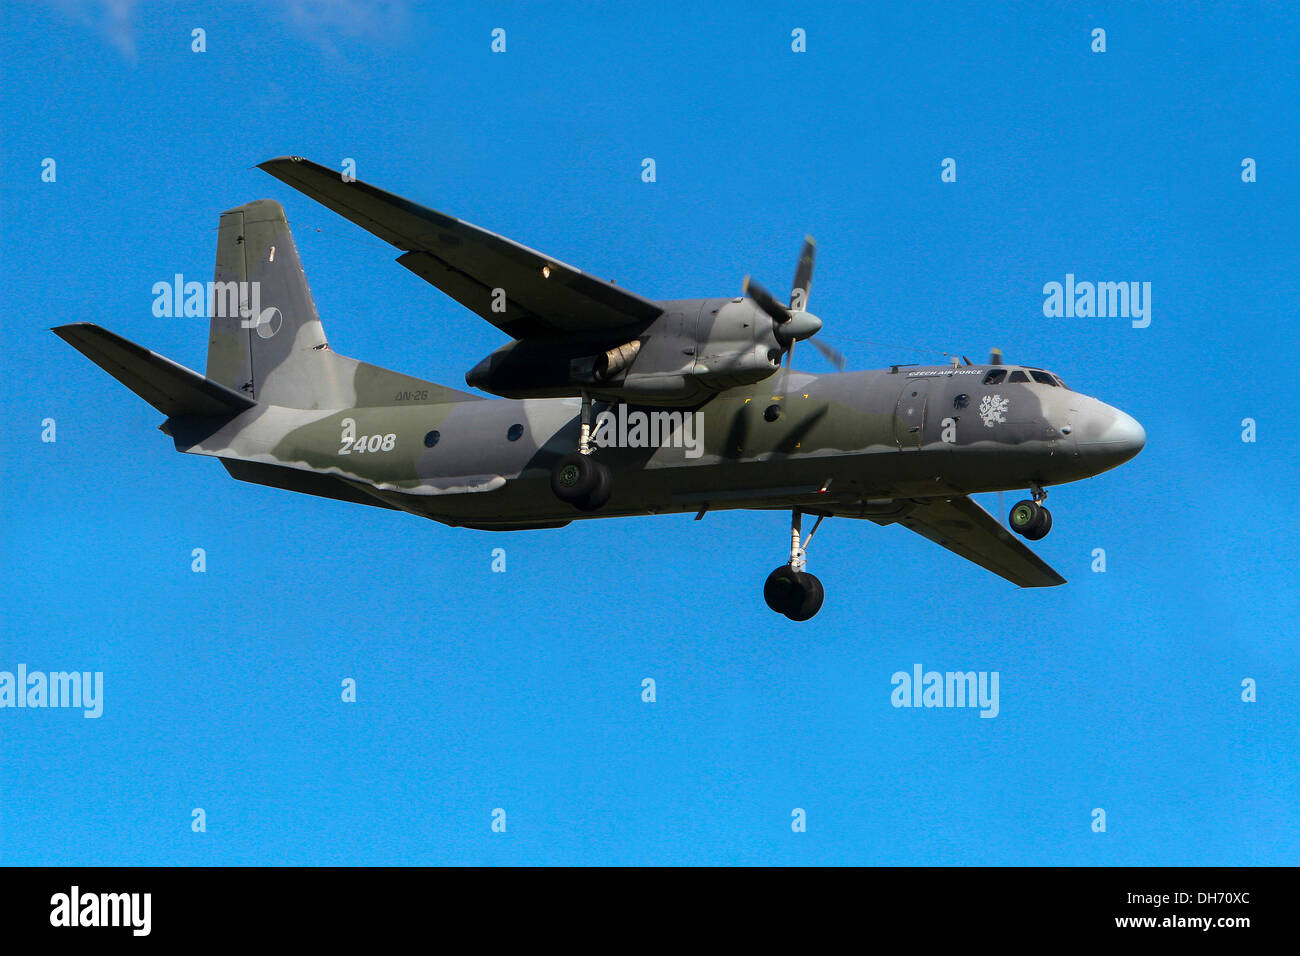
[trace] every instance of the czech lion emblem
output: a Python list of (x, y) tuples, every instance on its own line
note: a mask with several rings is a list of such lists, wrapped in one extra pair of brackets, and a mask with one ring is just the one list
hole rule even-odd
[(1005, 413), (1009, 408), (1009, 401), (997, 394), (990, 396), (986, 396), (982, 399), (979, 409), (979, 414), (985, 426), (991, 428), (997, 423), (1005, 423)]

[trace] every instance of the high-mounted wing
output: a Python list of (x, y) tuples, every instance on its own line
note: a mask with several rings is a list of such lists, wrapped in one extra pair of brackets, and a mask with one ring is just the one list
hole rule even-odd
[[(424, 207), (360, 181), (344, 181), (340, 172), (299, 157), (281, 157), (259, 164), (262, 169), (403, 251), (397, 261), (513, 338), (592, 331), (648, 324), (663, 311), (656, 303), (484, 229)], [(505, 290), (505, 311), (493, 311), (493, 289)]]
[(969, 496), (955, 496), (948, 498), (920, 499), (894, 502), (879, 513), (873, 511), (853, 512), (854, 516), (866, 517), (880, 525), (901, 524), (958, 555), (987, 569), (1021, 587), (1049, 587), (1064, 584), (1066, 580)]

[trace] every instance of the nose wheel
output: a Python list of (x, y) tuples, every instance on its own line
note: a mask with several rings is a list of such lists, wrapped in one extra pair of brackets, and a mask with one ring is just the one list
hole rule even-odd
[(1048, 534), (1052, 527), (1052, 515), (1042, 503), (1046, 498), (1046, 492), (1038, 485), (1032, 487), (1033, 500), (1022, 500), (1013, 507), (1009, 515), (1008, 523), (1012, 530), (1029, 540), (1040, 540)]
[(819, 579), (805, 570), (807, 548), (824, 516), (819, 516), (806, 539), (801, 540), (801, 525), (802, 513), (800, 509), (793, 509), (791, 524), (791, 553), (790, 562), (772, 571), (764, 585), (764, 598), (768, 607), (794, 621), (807, 621), (817, 614), (824, 602), (824, 589)]
[(596, 511), (607, 502), (612, 491), (612, 475), (609, 468), (592, 457), (591, 438), (592, 403), (590, 396), (584, 393), (582, 397), (581, 426), (578, 451), (564, 455), (553, 466), (550, 480), (551, 488), (556, 497), (583, 511)]

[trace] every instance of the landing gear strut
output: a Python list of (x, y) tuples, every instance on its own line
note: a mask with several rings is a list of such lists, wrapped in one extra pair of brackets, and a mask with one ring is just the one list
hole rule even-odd
[(824, 516), (819, 516), (807, 537), (801, 541), (801, 510), (797, 508), (792, 510), (790, 562), (774, 570), (768, 577), (764, 586), (764, 598), (770, 608), (794, 621), (807, 621), (817, 614), (824, 600), (824, 590), (819, 578), (805, 571), (807, 549)]
[(553, 465), (550, 482), (552, 490), (556, 497), (583, 511), (595, 511), (602, 507), (609, 499), (612, 489), (612, 476), (608, 467), (593, 458), (591, 443), (592, 403), (590, 395), (584, 392), (582, 396), (581, 425), (578, 452), (564, 455)]
[(1012, 530), (1029, 540), (1039, 540), (1047, 535), (1052, 527), (1052, 515), (1043, 504), (1048, 494), (1039, 484), (1035, 483), (1030, 485), (1033, 500), (1022, 500), (1015, 505), (1009, 514), (1009, 524)]

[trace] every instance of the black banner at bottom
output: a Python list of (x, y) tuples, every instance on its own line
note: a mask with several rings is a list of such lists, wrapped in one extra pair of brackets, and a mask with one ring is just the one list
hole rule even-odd
[(732, 943), (782, 930), (816, 935), (844, 929), (857, 938), (907, 928), (925, 942), (1110, 936), (1183, 943), (1197, 937), (1228, 946), (1284, 924), (1279, 905), (1295, 875), (1288, 869), (1191, 868), (781, 869), (669, 869), (56, 868), (0, 869), (0, 913), (7, 941), (38, 936), (43, 943), (65, 936), (83, 946), (115, 941), (217, 942), (274, 939), (335, 944), (473, 925), (493, 941), (516, 935), (536, 941), (558, 933), (573, 941), (596, 936), (616, 946), (611, 930), (668, 944), (667, 930), (729, 936)]

